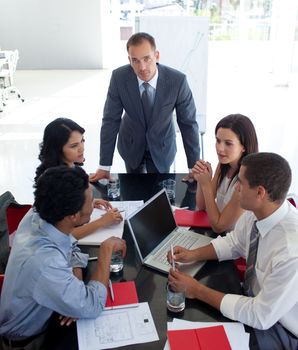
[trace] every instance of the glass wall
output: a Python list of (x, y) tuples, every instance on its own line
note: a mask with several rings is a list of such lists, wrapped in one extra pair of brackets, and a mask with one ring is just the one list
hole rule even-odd
[(205, 15), (209, 17), (210, 29), (210, 40), (269, 40), (270, 36), (270, 32), (272, 9), (272, 0), (195, 0), (195, 13), (198, 15)]
[[(210, 29), (209, 40), (215, 41), (232, 40), (240, 40), (263, 41), (270, 40), (272, 21), (272, 15), (273, 3), (281, 0), (186, 0), (166, 1), (148, 0), (110, 0), (113, 10), (118, 12), (120, 24), (128, 33), (127, 28), (133, 28), (135, 16), (141, 15), (183, 15), (206, 16), (209, 18)], [(298, 40), (298, 21), (297, 21), (295, 38)], [(122, 30), (122, 37), (126, 34)], [(286, 1), (283, 5), (287, 6)]]
[[(270, 36), (270, 32), (272, 9), (272, 0), (188, 0), (166, 1), (132, 0), (118, 0), (114, 1), (113, 9), (119, 11), (119, 18), (123, 27), (133, 26), (134, 18), (140, 14), (147, 15), (183, 15), (206, 16), (209, 18), (210, 28), (210, 40), (269, 40)], [(116, 2), (119, 5), (117, 10)]]

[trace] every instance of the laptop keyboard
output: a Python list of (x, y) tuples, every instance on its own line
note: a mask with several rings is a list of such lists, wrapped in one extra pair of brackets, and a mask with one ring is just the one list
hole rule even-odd
[(171, 245), (176, 246), (178, 245), (188, 249), (197, 241), (197, 238), (193, 237), (180, 231), (180, 232), (165, 244), (157, 253), (154, 257), (154, 260), (164, 264), (169, 264), (167, 260), (167, 252), (171, 249)]

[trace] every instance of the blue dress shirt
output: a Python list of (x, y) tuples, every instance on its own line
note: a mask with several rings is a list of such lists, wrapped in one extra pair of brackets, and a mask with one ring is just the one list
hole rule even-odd
[(85, 267), (87, 259), (85, 255), (79, 252), (78, 248), (74, 246), (74, 238), (57, 230), (54, 226), (41, 219), (38, 214), (32, 208), (22, 220), (15, 237), (14, 242), (5, 273), (5, 279), (1, 295), (0, 312), (0, 334), (14, 340), (19, 340), (39, 333), (45, 330), (48, 321), (53, 311), (65, 316), (76, 318), (97, 318), (105, 305), (107, 292), (105, 286), (97, 281), (91, 281), (86, 285), (73, 275), (72, 268), (78, 266)]

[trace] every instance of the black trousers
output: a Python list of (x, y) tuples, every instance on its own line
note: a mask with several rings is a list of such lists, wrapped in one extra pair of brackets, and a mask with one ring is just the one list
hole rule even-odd
[(246, 326), (246, 331), (250, 333), (250, 343), (249, 345), (251, 350), (298, 350), (298, 338), (286, 329), (279, 323), (277, 323), (270, 328), (266, 330), (253, 329), (250, 327)]
[[(152, 173), (159, 173), (159, 172), (154, 163), (151, 156), (150, 152), (148, 151), (149, 150), (145, 151), (143, 158), (139, 166), (135, 169), (132, 168), (125, 162), (126, 169), (127, 173), (139, 174)], [(165, 173), (169, 173), (169, 169), (166, 170)]]

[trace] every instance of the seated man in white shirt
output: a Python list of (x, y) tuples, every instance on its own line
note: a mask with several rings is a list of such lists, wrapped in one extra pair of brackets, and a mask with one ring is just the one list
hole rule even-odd
[[(207, 287), (182, 272), (170, 270), (169, 283), (175, 288), (181, 283), (186, 285), (186, 297), (191, 298), (196, 298), (207, 303), (221, 311), (223, 315), (233, 320), (239, 321), (253, 328), (259, 348), (263, 350), (284, 349), (298, 349), (298, 319), (298, 211), (285, 199), (291, 183), (291, 170), (286, 160), (274, 153), (256, 153), (245, 156), (241, 163), (237, 188), (242, 208), (248, 210), (238, 221), (234, 230), (223, 237), (219, 237), (212, 241), (208, 246), (194, 250), (188, 250), (181, 247), (174, 247), (174, 260), (183, 262), (218, 259), (219, 261), (243, 257), (247, 259), (247, 268), (243, 287), (245, 295), (225, 294)], [(252, 231), (255, 222), (258, 230)], [(167, 260), (172, 261), (170, 252)], [(254, 241), (250, 239), (254, 234)]]
[(82, 254), (75, 245), (76, 241), (71, 235), (73, 228), (84, 224), (88, 222), (93, 209), (93, 197), (87, 174), (79, 167), (71, 168), (67, 166), (60, 166), (47, 169), (38, 180), (34, 194), (35, 200), (33, 207), (22, 220), (18, 228), (6, 270), (0, 305), (0, 336), (3, 349), (44, 349), (43, 340), (48, 326), (49, 320), (54, 312), (60, 314), (61, 325), (70, 325), (75, 319), (84, 318), (95, 318), (99, 316), (105, 306), (110, 270), (110, 261), (113, 251), (122, 251), (123, 257), (126, 252), (126, 245), (124, 240), (114, 237), (103, 242), (99, 248), (97, 266), (87, 285), (81, 279), (80, 268), (87, 265), (88, 255)]

